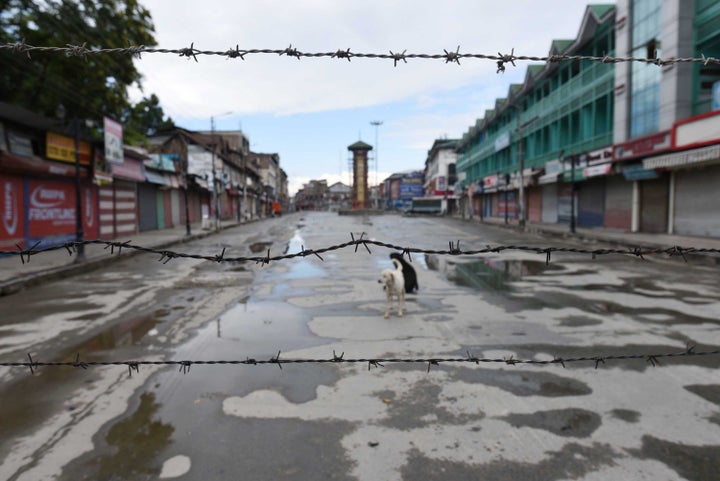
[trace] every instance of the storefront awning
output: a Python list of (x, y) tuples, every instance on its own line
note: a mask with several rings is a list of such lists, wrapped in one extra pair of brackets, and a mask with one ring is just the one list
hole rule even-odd
[(654, 169), (658, 168), (667, 169), (674, 169), (684, 167), (684, 166), (711, 163), (720, 163), (720, 144), (707, 147), (701, 148), (676, 153), (643, 159), (643, 169)]
[(630, 181), (654, 179), (658, 177), (658, 172), (654, 169), (643, 169), (642, 163), (636, 163), (627, 166), (622, 169), (622, 172), (625, 179)]
[(132, 180), (138, 182), (144, 182), (146, 179), (144, 173), (143, 165), (141, 161), (127, 157), (125, 157), (122, 164), (110, 163), (113, 177), (128, 180)]
[(170, 181), (165, 175), (153, 172), (149, 170), (145, 170), (145, 176), (148, 182), (160, 185), (167, 186), (171, 185)]
[[(49, 175), (54, 175), (66, 177), (75, 177), (75, 165), (50, 161), (33, 156), (31, 157), (14, 154), (6, 152), (0, 152), (0, 169), (18, 173)], [(88, 175), (88, 169), (84, 166), (80, 166), (80, 177), (85, 179)]]
[(558, 179), (561, 174), (559, 173), (553, 173), (549, 174), (546, 174), (539, 177), (537, 181), (539, 185), (543, 185), (547, 184), (556, 183), (558, 182)]

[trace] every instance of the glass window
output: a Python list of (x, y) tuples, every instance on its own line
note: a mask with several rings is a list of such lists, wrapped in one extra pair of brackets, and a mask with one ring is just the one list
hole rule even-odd
[[(659, 124), (659, 97), (660, 91), (661, 69), (656, 65), (634, 62), (631, 68), (630, 104), (630, 136), (635, 137), (649, 134), (657, 131)], [(662, 3), (655, 0), (634, 0), (632, 7), (632, 56), (638, 58), (653, 58), (657, 51), (657, 57), (661, 56), (661, 50), (659, 42), (661, 23), (661, 9)]]

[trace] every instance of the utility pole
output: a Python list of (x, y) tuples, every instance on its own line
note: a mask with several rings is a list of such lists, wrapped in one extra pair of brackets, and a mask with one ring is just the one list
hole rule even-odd
[(217, 190), (217, 184), (215, 160), (215, 154), (216, 146), (214, 118), (217, 117), (233, 114), (232, 110), (215, 116), (211, 116), (211, 127), (212, 149), (211, 153), (212, 155), (212, 164), (211, 169), (213, 180), (213, 192), (215, 211), (215, 229), (220, 229), (219, 202), (219, 196)]
[(524, 176), (523, 142), (521, 116), (521, 109), (519, 105), (515, 105), (517, 112), (517, 120), (518, 128), (517, 126), (518, 138), (518, 158), (519, 178), (520, 182), (519, 189), (519, 223), (520, 229), (524, 230), (525, 226), (525, 211)]
[(575, 203), (576, 183), (575, 178), (575, 163), (576, 155), (572, 155), (571, 158), (571, 211), (570, 228), (570, 232), (574, 234), (576, 233), (576, 227), (575, 212), (576, 208)]
[(188, 190), (189, 162), (186, 142), (184, 142), (184, 146), (183, 155), (184, 159), (182, 163), (184, 183), (184, 188), (183, 190), (184, 194), (185, 214), (185, 218), (186, 236), (190, 236), (191, 234), (190, 212), (189, 207)]
[(215, 229), (218, 229), (220, 224), (219, 213), (219, 202), (217, 190), (217, 183), (215, 161), (215, 156), (216, 144), (214, 126), (214, 117), (211, 116), (211, 127), (212, 149), (212, 164), (211, 168), (213, 180), (213, 201), (215, 212)]
[(72, 121), (74, 137), (75, 171), (76, 195), (76, 231), (77, 253), (76, 262), (85, 262), (84, 243), (83, 245), (84, 235), (82, 211), (82, 202), (80, 168), (79, 141), (79, 123), (77, 117), (73, 117), (73, 121)]
[[(80, 168), (79, 141), (79, 121), (77, 117), (73, 115), (71, 126), (73, 136), (74, 148), (75, 172), (75, 184), (76, 204), (75, 208), (76, 226), (76, 257), (75, 262), (85, 262), (84, 243), (84, 231), (83, 226), (81, 185)], [(66, 133), (65, 121), (66, 113), (66, 109), (63, 104), (59, 104), (56, 109), (55, 115), (60, 119), (62, 125), (63, 133)]]

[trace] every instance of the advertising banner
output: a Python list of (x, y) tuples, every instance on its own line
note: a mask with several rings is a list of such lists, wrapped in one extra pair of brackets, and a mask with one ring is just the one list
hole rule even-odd
[(61, 236), (69, 238), (74, 238), (75, 228), (75, 196), (74, 183), (65, 181), (29, 179), (28, 184), (28, 234), (30, 238), (39, 238), (53, 236)]
[(8, 175), (4, 175), (0, 183), (0, 248), (5, 249), (15, 249), (17, 244), (24, 248), (25, 233), (24, 214), (24, 204), (23, 200), (24, 192), (24, 185), (22, 177)]
[(99, 221), (98, 202), (97, 198), (98, 194), (98, 190), (96, 186), (89, 184), (83, 184), (82, 191), (82, 207), (83, 221), (84, 239), (97, 239), (99, 236)]
[[(75, 164), (75, 144), (73, 138), (50, 132), (48, 132), (46, 138), (46, 154), (47, 158)], [(89, 166), (91, 157), (91, 146), (89, 142), (80, 141), (78, 144), (78, 151), (81, 165)]]
[(123, 163), (124, 158), (123, 149), (123, 130), (121, 124), (107, 117), (103, 117), (104, 129), (105, 159), (107, 162), (119, 164)]

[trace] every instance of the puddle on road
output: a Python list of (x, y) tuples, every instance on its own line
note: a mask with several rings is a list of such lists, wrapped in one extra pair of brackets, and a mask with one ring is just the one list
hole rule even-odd
[(557, 436), (585, 438), (591, 436), (594, 431), (601, 425), (601, 418), (597, 413), (583, 409), (573, 408), (555, 410), (541, 411), (525, 414), (512, 414), (498, 418), (507, 422), (514, 427), (527, 427), (549, 431)]
[(394, 391), (388, 390), (371, 393), (374, 397), (382, 399), (387, 405), (387, 416), (379, 421), (381, 425), (391, 428), (407, 431), (414, 429), (420, 429), (438, 425), (468, 425), (484, 418), (485, 414), (479, 410), (471, 414), (454, 414), (441, 405), (442, 387), (427, 379), (421, 379), (412, 386), (409, 390), (398, 397)]
[(635, 450), (629, 450), (632, 455), (642, 459), (653, 459), (663, 463), (675, 471), (684, 479), (691, 481), (705, 481), (713, 479), (717, 479), (717, 475), (720, 470), (720, 445), (689, 445), (677, 443), (645, 435), (642, 439), (642, 448)]
[(161, 470), (157, 460), (160, 452), (171, 444), (175, 428), (170, 424), (163, 422), (158, 414), (162, 404), (157, 402), (155, 394), (151, 392), (143, 392), (139, 397), (139, 401), (134, 399), (135, 409), (129, 415), (111, 425), (109, 429), (103, 430), (104, 439), (99, 434), (95, 450), (72, 461), (62, 472), (61, 480), (80, 479), (91, 473), (98, 479), (156, 479)]
[[(277, 276), (282, 279), (320, 278), (326, 277), (327, 273), (317, 264), (322, 261), (313, 255), (305, 257), (297, 257), (291, 260), (289, 264), (289, 269), (287, 273)], [(298, 230), (289, 241), (285, 251), (286, 254), (295, 254), (304, 250), (304, 241)]]
[(712, 385), (688, 385), (684, 386), (685, 389), (708, 401), (720, 407), (720, 385), (714, 384)]
[(455, 264), (454, 271), (448, 271), (448, 278), (458, 285), (484, 290), (506, 291), (511, 289), (511, 283), (520, 280), (525, 277), (543, 274), (549, 271), (557, 271), (564, 270), (563, 266), (556, 264), (547, 264), (543, 261), (495, 259), (483, 259), (479, 261)]
[(108, 445), (116, 452), (112, 455), (102, 456), (88, 462), (91, 465), (96, 465), (99, 479), (109, 479), (114, 476), (126, 479), (135, 479), (139, 476), (158, 475), (159, 469), (150, 467), (161, 450), (170, 444), (174, 430), (172, 425), (161, 422), (157, 415), (161, 405), (155, 401), (155, 394), (151, 392), (143, 392), (136, 410), (128, 417), (114, 424), (109, 430), (105, 439)]
[(125, 319), (113, 325), (79, 345), (70, 350), (81, 354), (105, 351), (124, 346), (130, 346), (136, 344), (144, 337), (154, 329), (155, 327), (167, 314), (162, 311), (135, 317), (129, 319)]
[(229, 358), (237, 358), (239, 354), (255, 357), (265, 355), (269, 357), (277, 353), (277, 350), (294, 350), (325, 344), (327, 340), (319, 338), (307, 328), (311, 317), (301, 309), (286, 303), (277, 301), (256, 301), (251, 298), (244, 304), (238, 304), (228, 310), (217, 320), (199, 331), (196, 337), (180, 350), (196, 352), (199, 346), (203, 345), (218, 358), (223, 355)]
[(639, 421), (641, 414), (640, 412), (634, 410), (624, 409), (618, 408), (613, 410), (609, 412), (615, 417), (619, 419), (628, 423), (636, 423)]

